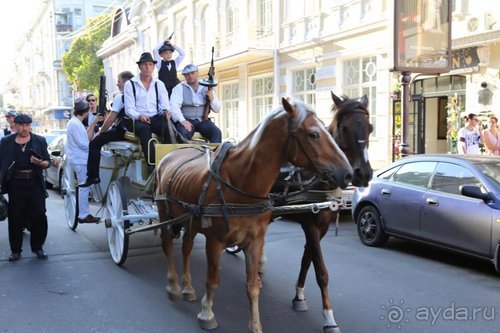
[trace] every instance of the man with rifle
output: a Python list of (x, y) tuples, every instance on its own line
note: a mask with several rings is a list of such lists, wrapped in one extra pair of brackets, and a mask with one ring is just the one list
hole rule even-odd
[[(200, 84), (199, 77), (198, 67), (193, 64), (189, 64), (183, 69), (182, 73), (186, 80), (174, 87), (171, 98), (172, 118), (180, 135), (187, 139), (191, 139), (195, 131), (198, 131), (201, 135), (212, 143), (221, 143), (222, 139), (222, 135), (221, 131), (208, 117), (209, 111), (219, 112), (220, 108), (220, 103), (215, 93), (211, 88), (216, 85), (213, 80), (209, 75), (209, 80), (203, 80)], [(212, 64), (209, 74), (213, 73), (213, 58)], [(213, 84), (208, 83), (212, 80)]]

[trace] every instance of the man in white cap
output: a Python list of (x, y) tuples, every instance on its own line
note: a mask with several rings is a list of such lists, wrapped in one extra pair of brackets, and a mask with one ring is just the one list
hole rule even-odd
[(200, 85), (198, 79), (199, 76), (198, 67), (193, 64), (188, 64), (181, 73), (185, 76), (185, 80), (173, 88), (171, 99), (172, 114), (172, 118), (176, 124), (177, 131), (185, 138), (191, 139), (195, 131), (198, 131), (201, 135), (212, 143), (221, 143), (222, 139), (222, 134), (220, 129), (210, 120), (205, 115), (207, 103), (209, 103), (210, 111), (219, 112), (220, 108), (220, 103), (214, 91), (205, 86)]
[(18, 114), (19, 113), (15, 110), (10, 110), (5, 113), (5, 115), (8, 125), (8, 127), (4, 128), (0, 133), (0, 138), (16, 132), (16, 129), (14, 121), (15, 118)]

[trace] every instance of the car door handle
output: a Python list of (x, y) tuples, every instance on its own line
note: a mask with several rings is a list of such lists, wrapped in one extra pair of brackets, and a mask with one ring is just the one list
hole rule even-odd
[(432, 198), (427, 198), (426, 201), (428, 205), (434, 206), (438, 206), (439, 204), (439, 202)]
[(382, 189), (381, 192), (382, 195), (385, 196), (391, 196), (391, 193), (389, 189)]

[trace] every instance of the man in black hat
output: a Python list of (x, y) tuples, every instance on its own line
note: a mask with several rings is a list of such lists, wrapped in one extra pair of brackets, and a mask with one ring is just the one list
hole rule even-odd
[(43, 175), (43, 170), (49, 167), (50, 163), (46, 141), (44, 137), (31, 133), (31, 117), (23, 113), (15, 117), (16, 135), (4, 136), (0, 142), (0, 179), (2, 194), (8, 193), (9, 198), (8, 211), (8, 218), (9, 240), (12, 253), (8, 261), (15, 261), (21, 258), (23, 235), (23, 228), (30, 227), (30, 243), (32, 252), (36, 254), (39, 259), (46, 259), (47, 255), (42, 248), (47, 235), (47, 222), (45, 200), (48, 195), (45, 188), (45, 181)]
[[(162, 138), (164, 142), (169, 142), (169, 137), (168, 133), (161, 133), (168, 130), (164, 125), (170, 115), (170, 106), (168, 94), (166, 89), (164, 83), (153, 76), (156, 62), (149, 52), (144, 52), (137, 63), (140, 73), (135, 76), (126, 83), (124, 90), (125, 114), (134, 121), (127, 125), (127, 130), (135, 133), (139, 138), (142, 150), (147, 162), (154, 164), (155, 158), (155, 154), (154, 147), (148, 147), (153, 132)], [(151, 165), (148, 170), (152, 172), (153, 168)], [(148, 149), (151, 155), (149, 157)]]
[[(171, 43), (169, 38), (162, 43), (156, 46), (153, 50), (154, 59), (157, 61), (156, 66), (158, 70), (158, 76), (160, 80), (164, 83), (168, 92), (169, 98), (170, 98), (173, 88), (180, 82), (177, 76), (177, 69), (182, 62), (184, 58), (185, 54), (183, 49)], [(174, 59), (172, 59), (173, 53), (175, 51), (177, 51), (179, 55)]]

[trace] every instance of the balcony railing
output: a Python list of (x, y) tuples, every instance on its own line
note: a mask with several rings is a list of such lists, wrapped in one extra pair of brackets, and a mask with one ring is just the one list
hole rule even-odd
[(72, 25), (64, 24), (56, 24), (56, 32), (72, 32), (73, 30), (73, 29)]

